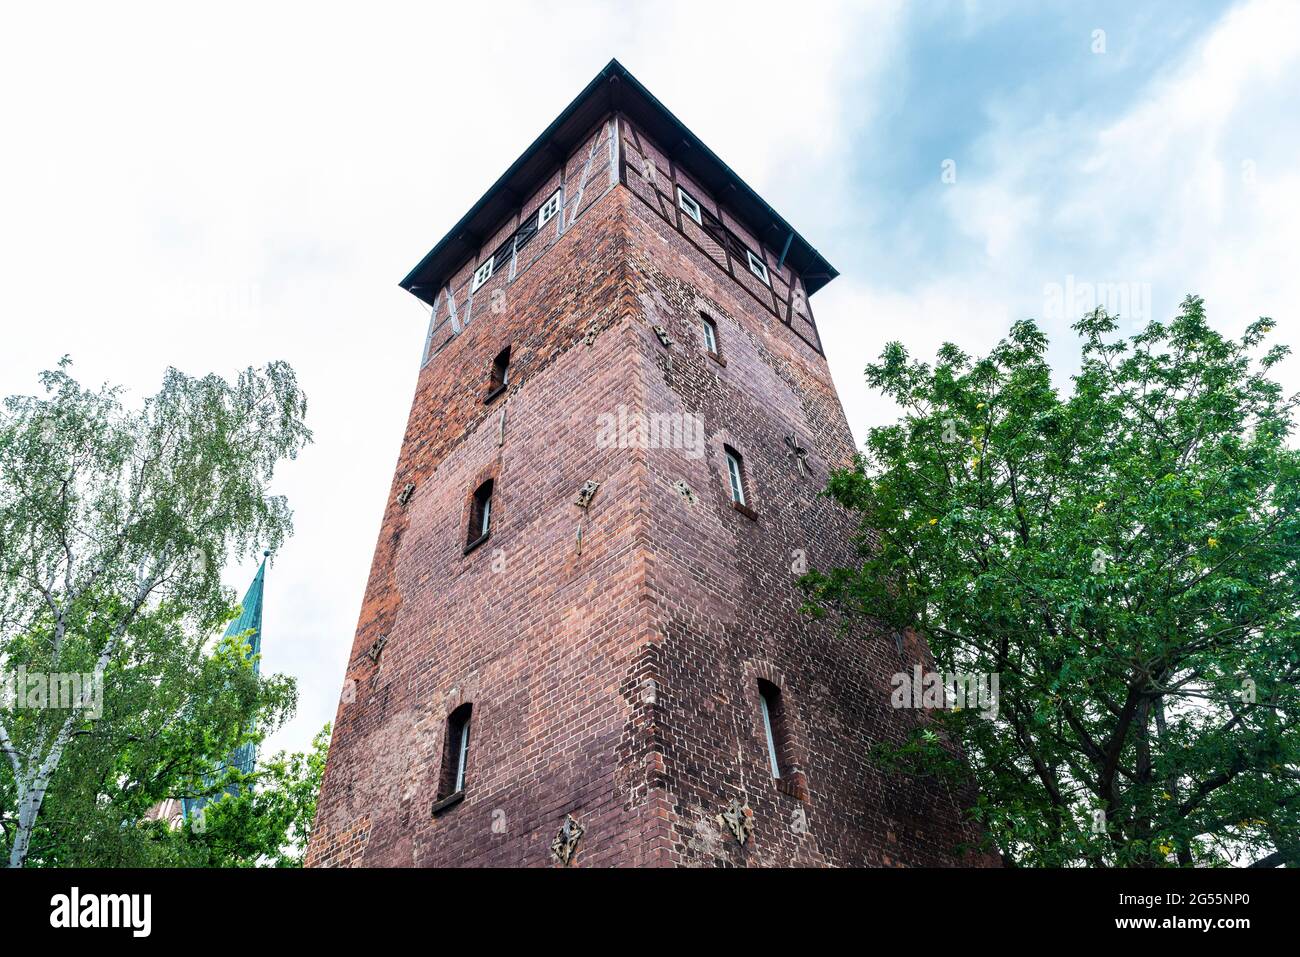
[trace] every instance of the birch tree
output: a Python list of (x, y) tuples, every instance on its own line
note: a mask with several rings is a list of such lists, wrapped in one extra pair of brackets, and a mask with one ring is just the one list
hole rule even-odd
[[(244, 371), (232, 382), (215, 375), (194, 378), (169, 368), (158, 393), (129, 409), (118, 387), (84, 388), (71, 376), (67, 357), (40, 377), (44, 395), (8, 397), (0, 414), (0, 691), (9, 698), (0, 709), (0, 817), (11, 868), (27, 863), (47, 799), (65, 766), (82, 769), (66, 786), (90, 795), (88, 806), (113, 805), (104, 796), (135, 774), (142, 783), (131, 811), (179, 778), (196, 783), (256, 716), (274, 721), (293, 708), (293, 684), (281, 678), (257, 679), (241, 654), (204, 649), (232, 615), (234, 594), (221, 585), (220, 572), (229, 560), (278, 548), (293, 528), (288, 504), (268, 491), (278, 463), (294, 456), (312, 438), (304, 423), (306, 402), (290, 366), (277, 362)], [(170, 741), (170, 763), (140, 774), (139, 758), (159, 764), (149, 741)], [(135, 768), (118, 753), (129, 742), (135, 750)], [(191, 767), (176, 767), (175, 754), (187, 753)], [(65, 834), (79, 822), (59, 821)], [(176, 736), (189, 735), (179, 753)]]

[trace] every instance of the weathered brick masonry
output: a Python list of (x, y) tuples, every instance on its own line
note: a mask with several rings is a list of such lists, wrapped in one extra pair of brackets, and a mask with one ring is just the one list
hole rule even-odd
[[(573, 140), (497, 230), (473, 243), (478, 251), (420, 295), (433, 305), (434, 319), (357, 629), (307, 863), (317, 866), (563, 866), (550, 847), (569, 814), (584, 828), (568, 866), (942, 865), (963, 862), (956, 848), (975, 837), (959, 811), (972, 798), (932, 782), (886, 777), (868, 759), (873, 743), (901, 740), (916, 716), (889, 708), (891, 674), (909, 669), (926, 650), (881, 636), (851, 641), (798, 613), (801, 568), (851, 560), (851, 518), (818, 494), (829, 470), (851, 458), (854, 445), (818, 342), (804, 282), (797, 270), (649, 136), (629, 112), (639, 86), (618, 67), (624, 87), (584, 135)], [(473, 707), (462, 800), (433, 813), (449, 754), (448, 717), (468, 701)], [(471, 294), (472, 274), (563, 184), (563, 211)], [(609, 442), (602, 427), (620, 416), (687, 424), (676, 442)], [(466, 552), (473, 491), (492, 478), (491, 535)], [(781, 777), (772, 777), (759, 680), (780, 691), (772, 721)], [(747, 509), (733, 508), (724, 445), (743, 461)], [(503, 393), (486, 401), (492, 361), (509, 346), (509, 381)], [(741, 843), (721, 817), (733, 801), (753, 827)], [(679, 185), (702, 207), (702, 230), (677, 203)], [(734, 254), (743, 246), (766, 262), (768, 284)], [(702, 314), (717, 326), (718, 355), (705, 348)], [(588, 480), (600, 485), (588, 508), (574, 502)]]

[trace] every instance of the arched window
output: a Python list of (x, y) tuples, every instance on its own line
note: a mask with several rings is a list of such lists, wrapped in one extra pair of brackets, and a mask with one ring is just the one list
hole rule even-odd
[(508, 345), (493, 359), (489, 388), (484, 401), (490, 401), (505, 391), (509, 381), (509, 367), (511, 350)]
[(701, 312), (700, 316), (702, 327), (703, 337), (706, 348), (709, 353), (715, 356), (720, 355), (719, 350), (716, 324), (710, 317)]
[(742, 507), (747, 507), (744, 470), (742, 458), (738, 452), (729, 446), (724, 446), (731, 500), (734, 505)]
[(781, 779), (786, 765), (788, 750), (785, 718), (780, 688), (760, 678), (758, 683), (761, 717), (764, 729), (770, 766), (773, 779)]
[(494, 484), (493, 479), (488, 479), (480, 485), (474, 494), (470, 510), (469, 526), (467, 532), (467, 549), (478, 545), (488, 537), (491, 529), (492, 507), (492, 499)]
[(466, 702), (448, 715), (438, 798), (442, 799), (463, 793), (465, 789), (465, 777), (469, 751), (472, 704)]

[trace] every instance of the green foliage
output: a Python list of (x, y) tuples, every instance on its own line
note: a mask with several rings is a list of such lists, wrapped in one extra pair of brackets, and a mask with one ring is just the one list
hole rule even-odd
[(235, 795), (227, 795), (203, 808), (201, 827), (190, 821), (184, 829), (185, 853), (202, 859), (204, 866), (227, 867), (301, 867), (312, 827), (332, 730), (328, 724), (314, 737), (311, 752), (288, 755), (280, 751), (270, 761), (262, 763), (250, 782)]
[[(970, 710), (937, 712), (930, 727), (960, 745), (981, 786), (975, 815), (1008, 858), (1027, 865), (1156, 866), (1236, 863), (1262, 857), (1269, 863), (1300, 864), (1297, 683), (1300, 673), (1300, 457), (1288, 444), (1295, 405), (1267, 372), (1288, 350), (1261, 346), (1273, 323), (1261, 318), (1236, 342), (1207, 325), (1201, 299), (1189, 296), (1175, 320), (1117, 338), (1117, 321), (1099, 309), (1074, 325), (1083, 342), (1081, 367), (1068, 398), (1057, 395), (1044, 356), (1048, 340), (1032, 321), (1018, 322), (987, 358), (976, 360), (945, 344), (933, 366), (912, 360), (897, 342), (867, 369), (867, 382), (898, 402), (905, 414), (893, 425), (873, 429), (856, 466), (832, 476), (827, 493), (861, 516), (861, 566), (811, 574), (804, 580), (815, 614), (841, 614), (848, 629), (868, 623), (923, 633), (942, 672), (1000, 675), (999, 714), (993, 722)], [(947, 759), (944, 749), (915, 744), (895, 757), (937, 772)]]
[(0, 418), (0, 674), (86, 675), (86, 684), (102, 690), (102, 715), (70, 707), (18, 707), (0, 712), (0, 837), (12, 864), (149, 865), (158, 853), (133, 825), (162, 798), (199, 793), (202, 775), (244, 740), (258, 739), (291, 714), (297, 701), (292, 680), (254, 675), (243, 640), (209, 641), (235, 615), (233, 594), (221, 586), (220, 571), (231, 558), (278, 547), (293, 528), (285, 500), (268, 492), (276, 466), (310, 441), (303, 398), (291, 369), (282, 362), (244, 371), (233, 384), (213, 375), (196, 379), (168, 369), (161, 390), (135, 410), (124, 408), (118, 388), (85, 389), (71, 377), (66, 360), (40, 376), (46, 395), (6, 398)]

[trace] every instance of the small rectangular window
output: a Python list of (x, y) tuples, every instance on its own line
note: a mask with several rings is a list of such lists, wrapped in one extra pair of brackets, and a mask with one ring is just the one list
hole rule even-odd
[(765, 263), (761, 257), (757, 256), (751, 251), (747, 249), (746, 251), (750, 271), (759, 278), (766, 284), (770, 286), (770, 281), (768, 271)]
[(471, 286), (471, 292), (477, 291), (493, 274), (495, 255), (480, 265), (473, 275)]
[(716, 325), (712, 319), (705, 315), (701, 314), (701, 318), (704, 340), (707, 350), (715, 356), (719, 353), (716, 329)]
[(746, 506), (746, 499), (743, 478), (743, 472), (740, 455), (728, 447), (725, 451), (732, 503), (742, 506)]
[(540, 208), (538, 212), (537, 223), (537, 228), (540, 229), (556, 215), (560, 208), (561, 192), (557, 189), (552, 195)]
[(700, 207), (697, 201), (692, 197), (682, 188), (678, 186), (678, 198), (679, 206), (684, 213), (697, 223), (697, 225), (702, 225), (702, 216)]

